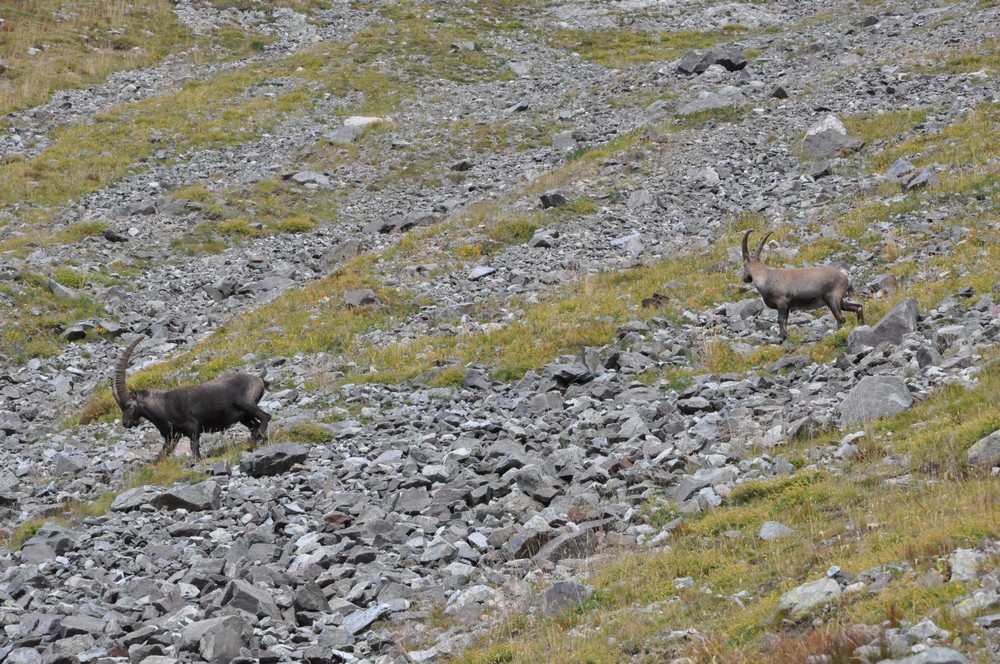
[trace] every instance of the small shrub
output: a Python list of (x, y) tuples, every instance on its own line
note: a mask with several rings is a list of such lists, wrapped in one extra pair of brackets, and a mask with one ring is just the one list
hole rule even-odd
[(282, 220), (277, 225), (277, 229), (283, 233), (306, 233), (316, 228), (317, 224), (313, 219), (305, 215), (296, 215)]

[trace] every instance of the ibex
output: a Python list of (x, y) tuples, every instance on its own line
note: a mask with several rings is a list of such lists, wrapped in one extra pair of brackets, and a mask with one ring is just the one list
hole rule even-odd
[(170, 454), (183, 435), (190, 439), (193, 456), (200, 459), (199, 437), (202, 433), (223, 431), (239, 421), (250, 429), (252, 442), (263, 440), (271, 416), (257, 406), (264, 393), (266, 384), (262, 377), (237, 372), (220, 377), (199, 385), (171, 390), (129, 390), (126, 385), (126, 373), (132, 352), (142, 338), (141, 336), (131, 342), (117, 363), (111, 386), (114, 397), (122, 412), (122, 423), (127, 428), (138, 427), (144, 417), (156, 427), (165, 441), (158, 458), (163, 458)]
[(864, 324), (863, 305), (843, 299), (852, 290), (850, 277), (832, 265), (793, 269), (770, 268), (760, 260), (761, 251), (771, 234), (770, 231), (762, 238), (753, 254), (749, 253), (747, 243), (752, 230), (747, 230), (742, 240), (743, 282), (752, 283), (761, 296), (765, 305), (778, 311), (778, 322), (780, 330), (779, 344), (785, 340), (787, 332), (787, 321), (790, 310), (809, 310), (828, 306), (837, 322), (838, 329), (846, 320), (841, 310), (856, 312), (859, 324)]

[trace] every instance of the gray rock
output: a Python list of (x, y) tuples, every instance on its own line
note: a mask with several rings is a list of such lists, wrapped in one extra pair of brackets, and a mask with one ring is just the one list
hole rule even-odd
[(758, 538), (764, 541), (773, 541), (793, 535), (795, 531), (779, 522), (773, 521), (763, 523), (759, 532)]
[(221, 505), (221, 488), (217, 482), (210, 480), (193, 485), (184, 485), (171, 488), (162, 492), (149, 502), (154, 506), (169, 509), (184, 509), (190, 511), (201, 511), (218, 509)]
[(563, 192), (556, 190), (551, 190), (540, 195), (540, 201), (543, 209), (563, 206), (568, 204), (569, 200)]
[(882, 660), (879, 664), (969, 664), (969, 660), (961, 653), (950, 648), (942, 647), (932, 647), (922, 652), (898, 659)]
[(783, 594), (779, 601), (777, 612), (779, 616), (786, 616), (792, 620), (796, 620), (805, 616), (818, 607), (824, 606), (840, 597), (842, 593), (841, 587), (837, 581), (831, 578), (823, 578), (797, 587)]
[(968, 462), (973, 465), (991, 467), (1000, 465), (1000, 429), (982, 438), (971, 446), (967, 451)]
[(495, 268), (487, 266), (482, 266), (475, 268), (468, 276), (469, 281), (477, 281), (496, 272)]
[(907, 298), (896, 305), (877, 323), (872, 327), (860, 326), (851, 331), (848, 337), (848, 345), (850, 352), (854, 353), (867, 347), (876, 347), (882, 343), (900, 344), (904, 336), (917, 330), (919, 313), (917, 301), (913, 298)]
[(593, 589), (572, 581), (563, 581), (555, 584), (543, 592), (538, 599), (538, 604), (543, 616), (550, 618), (554, 617), (569, 607), (579, 606), (593, 594)]
[(348, 144), (352, 143), (359, 137), (362, 132), (362, 128), (358, 126), (344, 126), (335, 130), (327, 135), (327, 140), (332, 143), (339, 144)]
[(827, 159), (847, 156), (861, 149), (864, 145), (864, 141), (847, 135), (835, 129), (827, 129), (816, 133), (807, 135), (802, 141), (802, 149), (805, 155), (811, 159)]
[(842, 425), (846, 426), (874, 419), (891, 416), (906, 410), (912, 406), (913, 401), (905, 382), (897, 376), (868, 376), (862, 379), (848, 394), (840, 406), (840, 420)]
[(978, 580), (979, 572), (979, 568), (987, 558), (986, 554), (970, 549), (957, 549), (949, 556), (948, 560), (951, 570), (950, 580), (960, 582), (974, 582)]
[(345, 293), (344, 298), (345, 303), (348, 307), (355, 308), (363, 306), (378, 304), (378, 298), (374, 290), (366, 288), (352, 290)]
[(75, 548), (79, 535), (68, 529), (55, 523), (47, 522), (40, 527), (31, 538), (24, 543), (24, 547), (35, 545), (45, 545), (51, 547), (54, 552), (58, 555), (62, 555)]
[(227, 664), (240, 655), (241, 648), (248, 646), (248, 626), (241, 617), (234, 615), (219, 616), (193, 623), (184, 628), (180, 634), (180, 642), (182, 650), (197, 650), (203, 659), (214, 664)]
[(281, 614), (273, 598), (273, 592), (258, 587), (244, 580), (238, 579), (230, 582), (226, 587), (221, 599), (221, 606), (239, 609), (258, 617), (268, 616), (276, 620), (281, 620)]
[(389, 604), (379, 604), (364, 610), (358, 610), (344, 617), (340, 627), (351, 635), (356, 635), (367, 628), (377, 620), (388, 613), (390, 609)]
[(261, 477), (281, 474), (287, 472), (296, 464), (304, 463), (309, 454), (309, 447), (296, 443), (284, 443), (268, 446), (244, 453), (240, 459), (240, 468), (243, 472), (252, 477)]

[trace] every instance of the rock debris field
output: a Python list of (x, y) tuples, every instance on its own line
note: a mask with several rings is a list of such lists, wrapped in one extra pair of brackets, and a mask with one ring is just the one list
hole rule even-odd
[[(802, 472), (781, 450), (790, 441), (839, 428), (838, 444), (807, 450), (810, 470), (836, 474), (857, 454), (869, 420), (905, 412), (947, 385), (975, 386), (1000, 335), (1000, 291), (962, 288), (924, 306), (907, 297), (851, 330), (835, 361), (816, 361), (803, 349), (747, 373), (696, 373), (684, 386), (671, 386), (667, 370), (693, 370), (708, 335), (745, 357), (775, 342), (775, 314), (738, 280), (739, 250), (729, 251), (730, 298), (676, 316), (654, 315), (638, 303), (605, 343), (541, 361), (522, 377), (502, 383), (485, 364), (464, 365), (461, 386), (338, 381), (350, 370), (336, 350), (283, 357), (247, 356), (244, 371), (266, 370), (271, 387), (262, 400), (275, 436), (305, 424), (322, 433), (323, 442), (275, 441), (226, 460), (189, 461), (205, 478), (193, 484), (122, 486), (131, 473), (154, 459), (162, 441), (151, 426), (125, 430), (118, 419), (67, 425), (106, 385), (126, 341), (145, 334), (129, 375), (194, 348), (230, 322), (330, 274), (358, 254), (369, 254), (381, 283), (407, 287), (424, 305), (358, 340), (377, 349), (439, 333), (470, 334), (515, 324), (520, 306), (559, 297), (559, 288), (611, 271), (632, 269), (716, 244), (739, 214), (804, 228), (862, 196), (888, 203), (908, 191), (938, 187), (949, 166), (915, 166), (903, 158), (874, 174), (858, 166), (889, 147), (851, 135), (843, 119), (915, 108), (928, 111), (911, 136), (932, 135), (999, 97), (996, 75), (985, 71), (913, 73), (942, 52), (974, 51), (996, 35), (1000, 10), (993, 2), (885, 2), (868, 5), (828, 0), (813, 3), (543, 3), (514, 31), (485, 33), (452, 49), (504, 51), (504, 76), (484, 81), (425, 80), (389, 114), (375, 138), (455, 178), (372, 187), (400, 164), (354, 158), (323, 171), (309, 157), (316, 143), (366, 150), (365, 118), (345, 119), (346, 100), (331, 97), (241, 143), (143, 158), (122, 177), (65, 205), (56, 223), (106, 222), (99, 236), (0, 253), (0, 280), (24, 272), (49, 274), (66, 263), (91, 271), (118, 259), (142, 267), (123, 283), (48, 284), (56, 297), (84, 295), (104, 304), (104, 316), (66, 326), (58, 355), (18, 360), (0, 348), (0, 529), (10, 534), (33, 519), (41, 526), (16, 550), (0, 547), (0, 661), (15, 663), (425, 662), (457, 657), (511, 616), (553, 617), (590, 597), (589, 572), (611, 552), (664, 550), (682, 520), (715, 509), (742, 484)], [(937, 567), (967, 585), (953, 608), (983, 635), (970, 651), (931, 618), (886, 628), (875, 624), (853, 653), (857, 662), (963, 662), (1000, 656), (1000, 575), (988, 562), (1000, 554), (1000, 538), (943, 554)], [(56, 92), (48, 104), (7, 115), (0, 152), (26, 160), (45, 153), (59, 129), (92, 123), (100, 114), (236, 70), (248, 61), (214, 62), (182, 51), (147, 69), (119, 72), (92, 88)], [(337, 192), (337, 221), (307, 231), (252, 237), (207, 255), (173, 250), (205, 212), (201, 203), (168, 194), (197, 184), (218, 192), (275, 178), (303, 194)], [(179, 0), (176, 15), (196, 35), (223, 24), (269, 38), (248, 60), (265, 64), (333, 42), (351, 44), (358, 31), (391, 23), (381, 6), (332, 2), (310, 12), (243, 10)], [(527, 214), (608, 192), (595, 208), (472, 262), (451, 261), (431, 238), (399, 252), (404, 239), (447, 225), (484, 200)], [(623, 27), (652, 34), (743, 26), (730, 40), (663, 60), (610, 68), (553, 45), (545, 38), (563, 30), (614, 30)], [(970, 203), (954, 196), (891, 222), (902, 239), (897, 263), (929, 271), (928, 259), (966, 242), (969, 231), (957, 223)], [(778, 611), (794, 620), (852, 593), (878, 593), (890, 580), (917, 572), (903, 560), (869, 569), (837, 569), (783, 594)], [(472, 127), (508, 122), (517, 135), (552, 127), (540, 140), (456, 155), (431, 135), (460, 117)], [(539, 185), (575, 156), (632, 133), (660, 147), (618, 153), (556, 188)], [(893, 285), (862, 250), (845, 268), (865, 306), (891, 296)], [(776, 235), (765, 249), (764, 260), (779, 266), (838, 232), (826, 224), (792, 242)], [(834, 334), (835, 320), (824, 311), (792, 314), (788, 328), (806, 345)], [(969, 463), (988, 472), (1000, 459), (996, 434), (969, 450)], [(109, 509), (98, 517), (58, 518), (67, 507), (96, 500), (113, 491)], [(240, 426), (201, 441), (208, 455), (247, 435)], [(24, 233), (15, 205), (2, 212), (0, 241)], [(645, 518), (649, 504), (669, 505), (678, 516), (662, 527)], [(753, 537), (768, 541), (796, 535), (785, 523), (769, 522)], [(710, 120), (669, 136), (662, 127), (692, 117)], [(354, 290), (349, 304), (378, 305), (375, 290)], [(699, 625), (676, 625), (678, 643), (695, 637)], [(904, 454), (881, 459), (884, 469), (909, 467)], [(678, 297), (669, 282), (646, 305)]]

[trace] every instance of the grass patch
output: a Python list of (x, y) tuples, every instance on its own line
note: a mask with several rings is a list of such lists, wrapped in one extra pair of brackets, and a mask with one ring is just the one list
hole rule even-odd
[(72, 4), (53, 0), (31, 0), (5, 4), (0, 44), (0, 115), (44, 103), (56, 90), (83, 87), (99, 82), (112, 72), (150, 65), (191, 40), (188, 29), (177, 20), (172, 3), (166, 0), (78, 0)]
[(708, 48), (722, 42), (729, 41), (737, 37), (746, 30), (740, 26), (732, 25), (718, 31), (687, 31), (663, 33), (656, 33), (625, 30), (588, 30), (560, 28), (549, 38), (551, 45), (607, 67), (620, 68), (652, 62), (668, 61), (680, 57), (686, 50)]
[(993, 39), (988, 39), (981, 42), (977, 51), (963, 51), (950, 54), (942, 59), (939, 53), (930, 57), (936, 61), (932, 64), (922, 64), (916, 67), (916, 71), (926, 73), (938, 73), (943, 72), (959, 74), (976, 72), (981, 71), (990, 76), (996, 76), (1000, 71), (1000, 41)]
[(888, 140), (905, 133), (920, 125), (930, 112), (926, 109), (905, 109), (859, 117), (849, 117), (842, 119), (848, 135), (862, 139), (867, 144), (881, 140)]
[[(84, 320), (104, 317), (105, 313), (104, 305), (83, 295), (71, 297), (60, 297), (53, 294), (47, 284), (47, 277), (31, 273), (15, 273), (10, 280), (0, 281), (0, 300), (10, 303), (10, 312), (0, 329), (0, 348), (14, 363), (22, 363), (33, 357), (46, 357), (55, 354), (63, 341), (59, 335), (65, 328)], [(62, 267), (55, 270), (55, 281), (64, 280), (75, 286), (83, 285), (83, 278), (70, 267)]]

